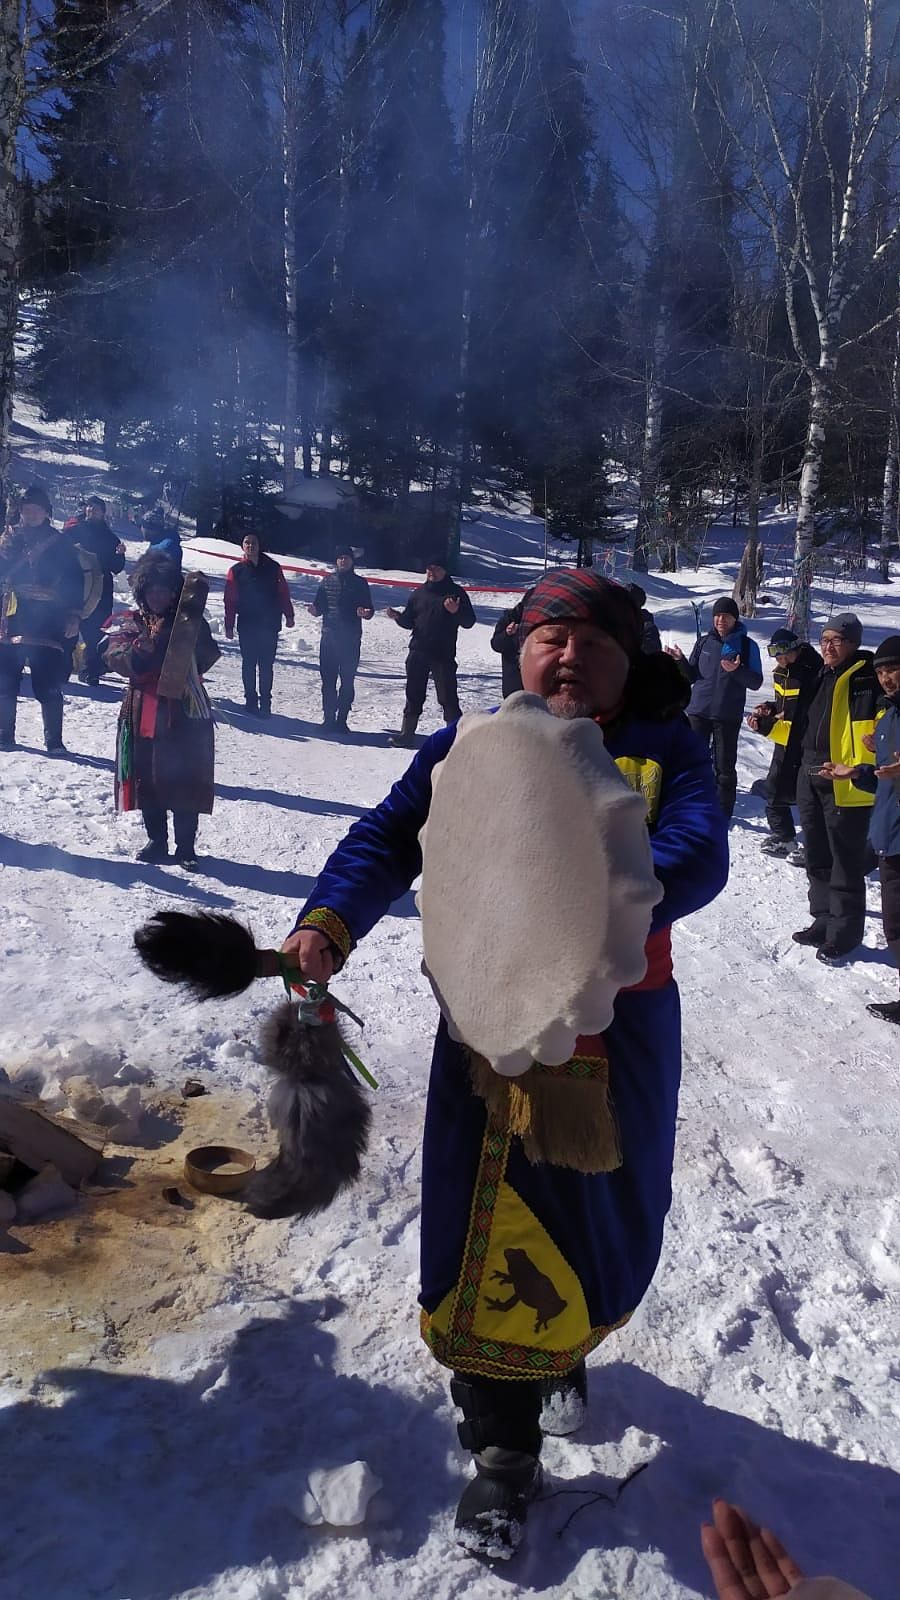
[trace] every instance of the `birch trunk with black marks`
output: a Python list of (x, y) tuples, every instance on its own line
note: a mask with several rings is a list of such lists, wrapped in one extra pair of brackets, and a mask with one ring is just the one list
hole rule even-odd
[(881, 582), (890, 582), (890, 548), (896, 525), (898, 509), (898, 454), (900, 450), (900, 329), (895, 339), (891, 380), (888, 439), (885, 460), (879, 562)]
[(753, 618), (756, 614), (759, 588), (762, 577), (762, 547), (759, 536), (759, 518), (762, 483), (763, 453), (763, 434), (761, 425), (754, 433), (751, 469), (748, 493), (748, 535), (734, 587), (733, 594), (742, 616)]
[(810, 400), (804, 451), (799, 478), (797, 518), (795, 528), (793, 572), (788, 611), (788, 625), (804, 640), (808, 640), (810, 624), (810, 599), (815, 539), (815, 517), (820, 485), (826, 438), (826, 429), (831, 413), (830, 383), (833, 376), (834, 362), (823, 363), (810, 375)]
[(289, 45), (291, 24), (290, 16), (292, 0), (284, 0), (282, 22), (285, 56), (282, 86), (283, 267), (285, 318), (285, 368), (283, 446), (283, 482), (285, 490), (291, 489), (296, 479), (296, 456), (300, 374), (300, 349), (297, 292), (297, 181), (298, 159), (298, 83), (293, 71), (293, 53)]
[(14, 351), (18, 312), (18, 290), (21, 198), (17, 158), (17, 144), (25, 100), (25, 53), (24, 28), (27, 17), (20, 0), (0, 0), (0, 518), (5, 514), (10, 468), (10, 436), (15, 373)]
[(632, 565), (633, 571), (644, 572), (648, 571), (648, 556), (657, 512), (663, 412), (663, 377), (668, 350), (669, 320), (666, 307), (662, 304), (657, 318), (652, 356), (646, 376), (645, 420), (643, 433), (637, 520)]

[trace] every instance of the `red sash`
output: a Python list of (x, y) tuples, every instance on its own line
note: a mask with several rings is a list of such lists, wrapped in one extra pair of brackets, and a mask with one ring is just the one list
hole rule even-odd
[[(647, 971), (641, 982), (619, 991), (623, 993), (634, 993), (659, 989), (673, 978), (673, 969), (670, 926), (656, 931), (648, 937), (645, 948), (647, 959)], [(589, 1036), (578, 1036), (573, 1054), (577, 1057), (606, 1058), (607, 1050), (604, 1034)]]

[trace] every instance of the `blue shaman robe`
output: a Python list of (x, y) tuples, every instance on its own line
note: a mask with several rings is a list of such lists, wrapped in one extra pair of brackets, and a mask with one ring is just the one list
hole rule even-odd
[[(648, 948), (648, 976), (640, 987), (618, 994), (613, 1021), (603, 1037), (623, 1161), (614, 1171), (590, 1174), (527, 1159), (520, 1138), (498, 1127), (472, 1086), (467, 1055), (439, 1022), (432, 1060), (423, 1147), (420, 1298), (423, 1335), (438, 1361), (459, 1371), (499, 1378), (558, 1376), (568, 1371), (638, 1307), (657, 1265), (669, 1206), (681, 1061), (680, 1000), (671, 969), (669, 927), (715, 898), (728, 878), (727, 832), (706, 750), (681, 717), (670, 721), (624, 720), (604, 731), (608, 749), (625, 778), (646, 797), (654, 867), (665, 894), (654, 912)], [(328, 935), (345, 957), (410, 886), (422, 868), (419, 834), (429, 813), (432, 769), (448, 752), (456, 732), (451, 726), (429, 738), (387, 798), (352, 827), (324, 868), (295, 926), (312, 925)]]

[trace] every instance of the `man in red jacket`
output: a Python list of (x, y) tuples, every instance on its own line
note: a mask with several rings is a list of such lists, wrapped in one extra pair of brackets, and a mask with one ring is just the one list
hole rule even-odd
[(246, 709), (253, 714), (265, 717), (270, 716), (274, 662), (282, 618), (289, 629), (295, 625), (294, 612), (286, 580), (279, 564), (263, 553), (257, 534), (247, 534), (242, 543), (242, 560), (230, 568), (226, 580), (224, 599), (226, 639), (233, 640), (236, 621), (242, 661), (242, 674)]

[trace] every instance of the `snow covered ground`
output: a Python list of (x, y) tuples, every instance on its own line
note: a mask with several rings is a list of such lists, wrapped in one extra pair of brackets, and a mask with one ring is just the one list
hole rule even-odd
[[(250, 920), (260, 943), (281, 941), (324, 859), (353, 819), (385, 793), (407, 760), (385, 740), (401, 716), (404, 635), (381, 613), (367, 627), (350, 738), (321, 737), (316, 623), (300, 605), (297, 628), (281, 639), (273, 720), (262, 726), (241, 716), (238, 648), (222, 638), (222, 557), (186, 557), (212, 574), (211, 618), (225, 654), (208, 681), (218, 711), (216, 811), (201, 822), (199, 875), (135, 863), (141, 823), (112, 815), (112, 759), (118, 688), (69, 686), (64, 763), (42, 756), (37, 704), (20, 702), (20, 750), (3, 758), (0, 798), (0, 1066), (52, 1100), (67, 1077), (139, 1079), (146, 1108), (138, 1143), (114, 1146), (101, 1186), (66, 1217), (0, 1234), (0, 1595), (67, 1600), (285, 1600), (332, 1596), (401, 1600), (515, 1596), (673, 1600), (710, 1593), (697, 1535), (712, 1496), (723, 1493), (773, 1523), (809, 1571), (837, 1570), (879, 1600), (895, 1597), (900, 1506), (897, 1332), (900, 1300), (900, 1105), (896, 1038), (865, 1012), (865, 1001), (897, 991), (882, 945), (875, 880), (863, 956), (844, 971), (826, 970), (789, 938), (807, 915), (803, 874), (759, 855), (763, 807), (746, 792), (768, 763), (765, 742), (743, 735), (730, 886), (715, 904), (677, 928), (674, 947), (684, 1003), (685, 1061), (674, 1203), (659, 1273), (637, 1317), (590, 1360), (591, 1418), (580, 1437), (546, 1444), (547, 1483), (519, 1559), (493, 1574), (452, 1548), (449, 1531), (467, 1463), (457, 1445), (446, 1377), (418, 1340), (416, 1298), (420, 1136), (435, 1006), (419, 968), (419, 931), (411, 896), (398, 905), (349, 962), (336, 991), (367, 1023), (361, 1052), (380, 1082), (365, 1179), (314, 1223), (256, 1222), (224, 1201), (193, 1194), (188, 1210), (163, 1200), (190, 1145), (215, 1140), (266, 1150), (265, 1079), (254, 1053), (254, 1031), (277, 986), (206, 1008), (171, 997), (137, 965), (131, 931), (161, 907), (226, 909)], [(542, 524), (493, 512), (469, 527), (460, 572), (475, 582), (525, 582), (542, 564)], [(364, 1528), (351, 1534), (306, 1527), (299, 1518), (310, 1473), (363, 1459), (382, 1482)], [(730, 589), (737, 552), (729, 531), (711, 551), (719, 567), (648, 578), (649, 602), (669, 639), (691, 643), (692, 602)], [(474, 592), (479, 625), (459, 642), (463, 708), (494, 704), (500, 675), (488, 639), (505, 595)], [(836, 593), (864, 615), (867, 644), (900, 627), (896, 590)], [(779, 618), (774, 605), (752, 627), (761, 643)], [(185, 1077), (200, 1077), (209, 1094), (183, 1102)], [(616, 1486), (639, 1463), (648, 1466), (613, 1505)], [(292, 580), (296, 602), (311, 598), (314, 578)], [(433, 700), (422, 729), (438, 726)], [(403, 596), (382, 588), (379, 607)]]

